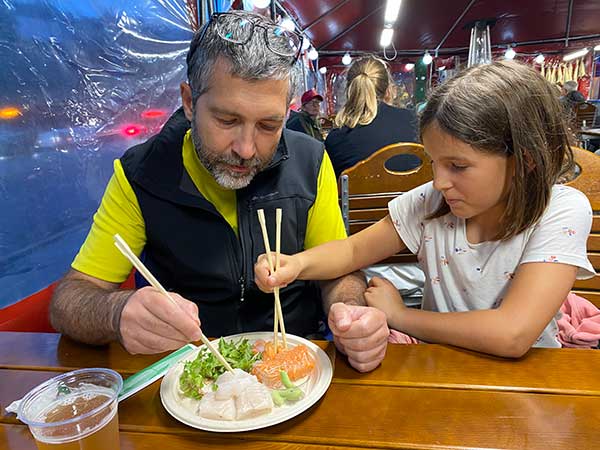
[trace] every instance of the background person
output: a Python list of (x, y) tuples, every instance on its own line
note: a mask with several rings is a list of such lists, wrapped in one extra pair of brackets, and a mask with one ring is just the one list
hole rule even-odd
[(320, 106), (324, 98), (314, 90), (309, 90), (304, 92), (301, 98), (301, 109), (297, 114), (291, 113), (286, 125), (286, 128), (304, 133), (320, 141), (323, 141), (322, 131), (319, 120)]
[[(326, 149), (332, 161), (337, 178), (346, 169), (367, 158), (376, 151), (388, 145), (401, 142), (418, 142), (416, 115), (413, 110), (393, 107), (386, 103), (391, 100), (393, 83), (388, 67), (382, 60), (373, 56), (367, 56), (354, 61), (347, 74), (346, 96), (347, 100), (342, 109), (337, 114), (335, 122), (336, 128), (330, 131), (325, 142)], [(391, 169), (400, 171), (419, 166), (420, 161), (416, 156), (412, 157), (407, 155), (400, 164), (394, 165)]]

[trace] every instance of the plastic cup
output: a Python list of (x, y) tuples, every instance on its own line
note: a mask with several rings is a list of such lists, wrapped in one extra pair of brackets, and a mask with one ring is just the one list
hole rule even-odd
[(35, 439), (39, 450), (93, 450), (120, 449), (117, 407), (118, 407), (118, 396), (123, 383), (121, 376), (113, 370), (100, 368), (88, 368), (74, 371), (59, 375), (41, 384), (30, 391), (22, 400), (18, 412), (18, 418), (28, 426)]

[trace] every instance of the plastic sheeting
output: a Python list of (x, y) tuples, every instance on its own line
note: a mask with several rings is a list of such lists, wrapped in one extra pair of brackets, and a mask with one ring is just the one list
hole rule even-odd
[(65, 273), (85, 237), (107, 181), (112, 173), (112, 162), (129, 147), (145, 140), (159, 129), (171, 112), (180, 105), (179, 84), (185, 80), (185, 57), (192, 34), (185, 0), (101, 0), (2, 0), (0, 7), (0, 169), (0, 308), (7, 306), (47, 286)]

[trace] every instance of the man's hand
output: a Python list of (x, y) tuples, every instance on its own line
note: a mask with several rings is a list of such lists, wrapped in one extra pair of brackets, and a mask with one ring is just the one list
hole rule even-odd
[(342, 353), (346, 354), (351, 365), (360, 372), (366, 372), (372, 370), (378, 366), (385, 356), (389, 331), (384, 313), (372, 307), (359, 306), (340, 303), (334, 303), (329, 312), (328, 322), (334, 336), (335, 345)]
[(366, 301), (369, 306), (376, 308), (385, 313), (387, 319), (387, 323), (392, 327), (395, 320), (402, 312), (406, 307), (400, 294), (394, 285), (387, 279), (379, 277), (373, 277), (370, 281), (364, 295)]
[(181, 347), (191, 341), (196, 341), (200, 339), (200, 324), (197, 305), (174, 293), (169, 293), (176, 303), (176, 305), (164, 295), (151, 287), (145, 287), (138, 290), (130, 297), (122, 311), (119, 329), (123, 346), (130, 354), (153, 354), (173, 350)]

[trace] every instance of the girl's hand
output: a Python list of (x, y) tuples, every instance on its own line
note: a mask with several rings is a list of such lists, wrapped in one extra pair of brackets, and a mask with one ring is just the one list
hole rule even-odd
[[(268, 293), (272, 292), (274, 287), (284, 287), (296, 280), (300, 273), (301, 267), (298, 259), (294, 256), (280, 254), (280, 269), (275, 273), (270, 272), (268, 260), (266, 254), (261, 254), (258, 258), (254, 268), (255, 272), (255, 282), (261, 291)], [(275, 252), (271, 252), (271, 257), (273, 265), (275, 265)]]
[(386, 316), (388, 324), (394, 323), (394, 317), (397, 317), (406, 307), (399, 292), (393, 284), (385, 278), (373, 277), (370, 281), (364, 296), (368, 306), (374, 307), (384, 312)]

